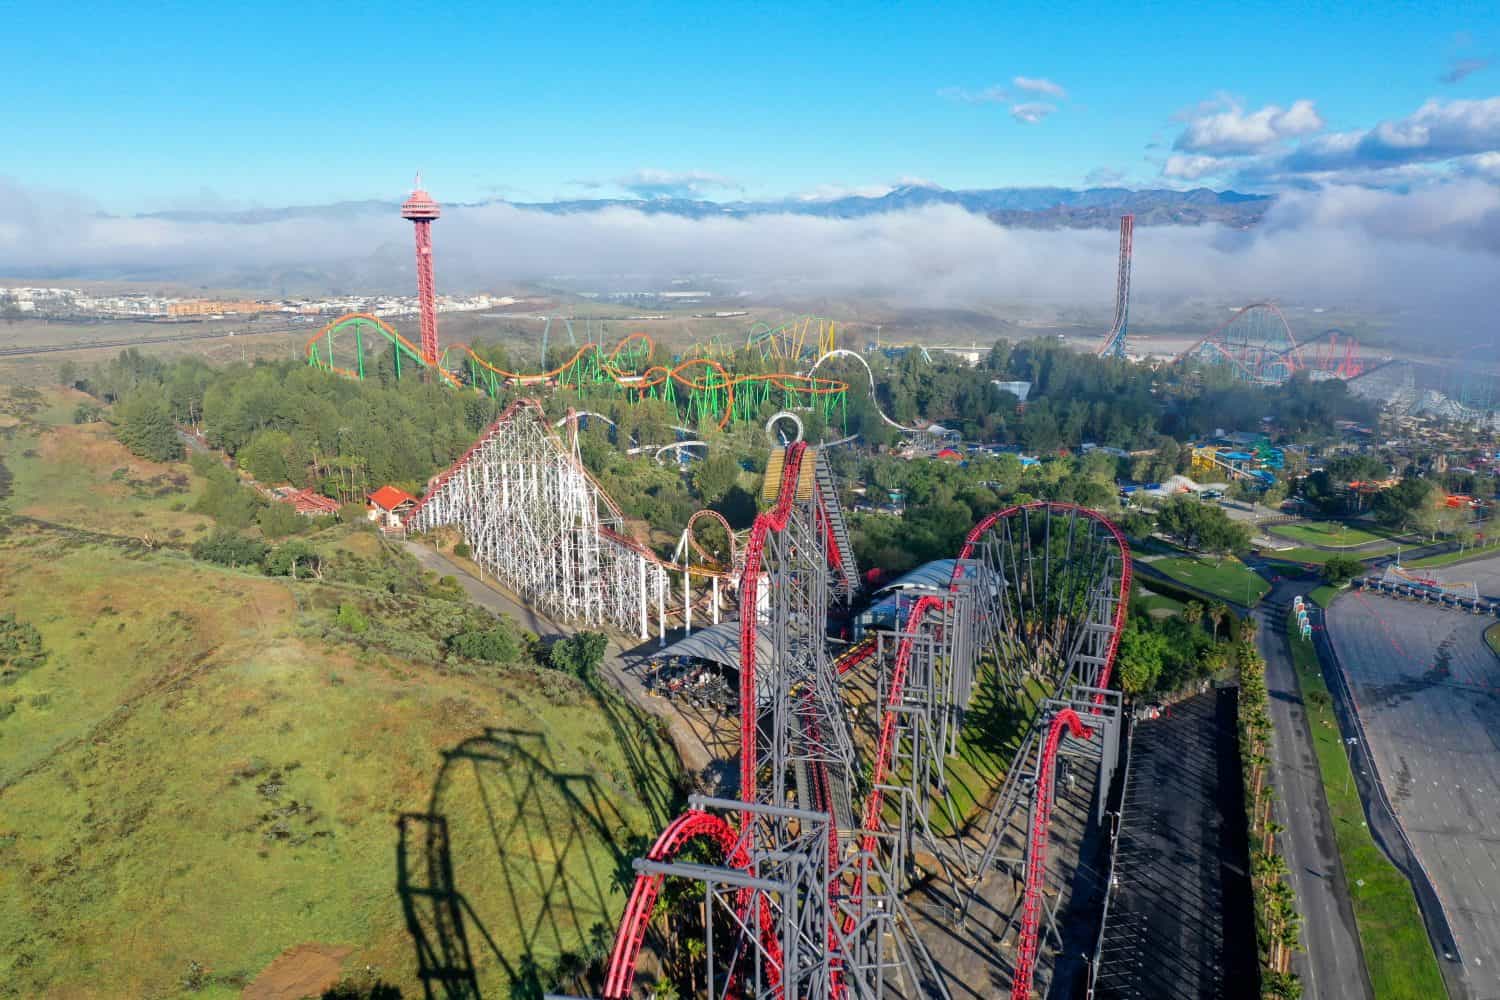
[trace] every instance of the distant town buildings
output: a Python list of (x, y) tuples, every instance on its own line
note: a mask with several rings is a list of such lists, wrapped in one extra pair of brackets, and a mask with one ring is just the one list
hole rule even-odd
[[(259, 300), (225, 300), (173, 297), (144, 293), (105, 295), (67, 287), (0, 287), (0, 316), (46, 319), (87, 319), (196, 320), (277, 312), (293, 316), (338, 315), (357, 311), (385, 317), (417, 314), (418, 304), (416, 296), (346, 296), (319, 298), (305, 297)], [(519, 301), (511, 296), (472, 295), (437, 297), (438, 312), (480, 311), (514, 305)]]

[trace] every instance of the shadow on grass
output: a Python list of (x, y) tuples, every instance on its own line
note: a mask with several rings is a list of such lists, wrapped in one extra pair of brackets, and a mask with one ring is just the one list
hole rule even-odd
[(654, 830), (660, 830), (679, 812), (687, 793), (682, 767), (669, 738), (659, 732), (660, 721), (654, 716), (634, 710), (597, 673), (586, 681), (586, 687), (594, 704), (622, 752), (636, 796), (646, 807)]
[(630, 860), (645, 850), (640, 838), (629, 836), (629, 824), (594, 775), (560, 770), (543, 733), (490, 728), (447, 751), (426, 812), (401, 814), (396, 854), (397, 888), (417, 957), (419, 977), (428, 1000), (504, 995), (516, 1000), (538, 1000), (550, 989), (597, 994), (602, 985), (601, 967), (612, 943), (622, 890), (633, 877)]

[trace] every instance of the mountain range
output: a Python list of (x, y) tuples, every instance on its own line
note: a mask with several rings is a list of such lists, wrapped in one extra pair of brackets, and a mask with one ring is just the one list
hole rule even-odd
[[(851, 219), (940, 205), (954, 205), (1008, 227), (1039, 229), (1113, 228), (1122, 214), (1135, 214), (1137, 225), (1196, 225), (1212, 222), (1243, 229), (1258, 224), (1275, 199), (1271, 196), (1199, 188), (1186, 190), (1104, 187), (1083, 189), (1055, 188), (1007, 188), (952, 190), (934, 186), (907, 185), (875, 197), (854, 195), (815, 200), (793, 199), (721, 202), (677, 197), (588, 199), (545, 202), (508, 202), (515, 208), (552, 214), (590, 213), (616, 208), (689, 218), (746, 217), (779, 214)], [(395, 210), (399, 202), (353, 201), (323, 205), (224, 211), (167, 211), (141, 216), (171, 220), (254, 224), (308, 216), (347, 217)], [(474, 207), (508, 203), (499, 200), (456, 204), (450, 207)]]

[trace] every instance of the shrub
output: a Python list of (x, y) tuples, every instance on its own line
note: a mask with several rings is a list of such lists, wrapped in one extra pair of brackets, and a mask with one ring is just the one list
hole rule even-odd
[(282, 503), (271, 503), (260, 511), (256, 519), (257, 523), (264, 535), (268, 538), (276, 539), (299, 533), (308, 526), (308, 522), (289, 505)]
[(1340, 586), (1356, 576), (1364, 573), (1364, 564), (1356, 558), (1341, 554), (1330, 557), (1324, 564), (1321, 573), (1323, 579), (1334, 586)]
[(340, 604), (335, 620), (338, 626), (354, 634), (362, 634), (368, 631), (370, 626), (368, 620), (353, 604), (346, 602)]
[(17, 619), (12, 613), (0, 615), (0, 682), (8, 683), (27, 671), (43, 664), (47, 657), (42, 638), (38, 630), (31, 624)]
[(247, 566), (260, 564), (267, 554), (268, 547), (260, 541), (228, 531), (216, 530), (213, 534), (194, 543), (189, 550), (196, 559), (229, 566)]
[(519, 658), (520, 648), (517, 639), (505, 628), (497, 627), (484, 631), (465, 631), (450, 637), (447, 644), (450, 651), (466, 658), (502, 663), (513, 663)]
[(608, 641), (604, 633), (585, 631), (554, 642), (548, 652), (548, 663), (555, 669), (566, 671), (585, 680), (591, 680), (603, 660)]
[(100, 421), (103, 417), (104, 411), (102, 407), (97, 404), (89, 402), (79, 403), (72, 414), (72, 423), (77, 424), (85, 424)]
[(472, 550), (466, 541), (459, 541), (453, 547), (452, 551), (455, 556), (459, 558), (469, 558)]

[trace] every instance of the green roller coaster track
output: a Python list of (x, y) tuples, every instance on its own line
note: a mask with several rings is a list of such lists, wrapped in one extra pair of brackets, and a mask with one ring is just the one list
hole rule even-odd
[[(508, 387), (538, 385), (573, 391), (579, 396), (601, 394), (633, 403), (646, 399), (660, 400), (694, 423), (709, 421), (722, 427), (733, 421), (757, 421), (769, 408), (819, 412), (829, 425), (847, 426), (847, 384), (836, 379), (785, 372), (736, 376), (714, 359), (693, 358), (670, 365), (652, 362), (656, 344), (644, 334), (630, 334), (609, 351), (601, 344), (586, 343), (562, 364), (548, 371), (529, 373), (510, 372), (493, 365), (464, 345), (450, 345), (435, 365), (422, 358), (419, 349), (384, 321), (367, 314), (348, 314), (329, 323), (306, 342), (308, 365), (363, 381), (370, 364), (366, 354), (386, 348), (396, 379), (411, 371), (432, 371), (451, 385), (470, 385), (496, 399)], [(345, 360), (343, 352), (352, 346), (353, 357)]]

